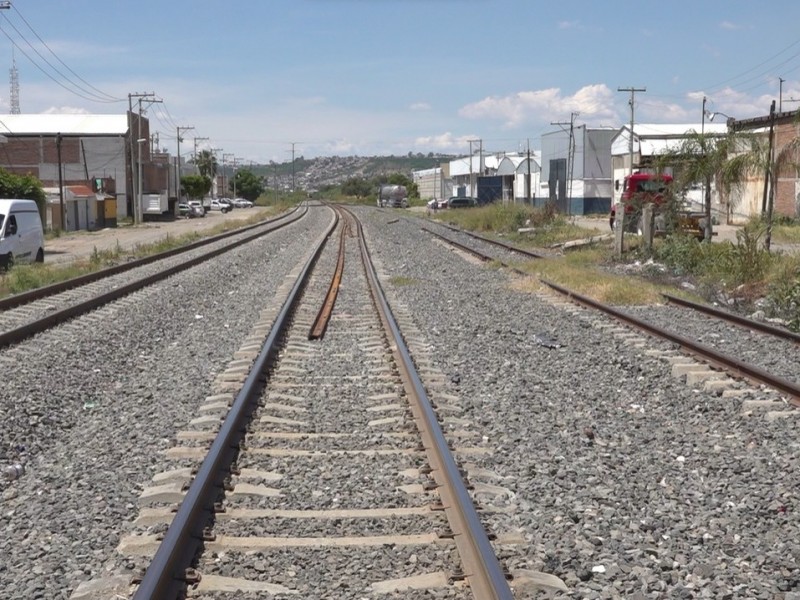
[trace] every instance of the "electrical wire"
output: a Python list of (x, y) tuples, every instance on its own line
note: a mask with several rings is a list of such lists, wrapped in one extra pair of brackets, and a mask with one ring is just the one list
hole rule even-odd
[(6, 36), (14, 47), (18, 50), (38, 69), (47, 77), (59, 86), (71, 93), (88, 101), (106, 103), (115, 103), (119, 101), (115, 100), (101, 100), (80, 93), (75, 90), (68, 87), (56, 79), (27, 54), (24, 49), (20, 47), (2, 27), (0, 27), (0, 31)]
[[(125, 100), (106, 93), (91, 84), (80, 76), (61, 59), (39, 35), (25, 18), (15, 5), (11, 5), (14, 11), (34, 35), (56, 60), (81, 82), (99, 94), (93, 94), (85, 89), (81, 90), (87, 93), (96, 96), (101, 102), (121, 102)], [(24, 36), (8, 18), (4, 12), (3, 17), (26, 43), (52, 68), (63, 77), (68, 80), (70, 80), (56, 68), (43, 56), (35, 48)], [(77, 87), (81, 87), (71, 81), (71, 83)]]

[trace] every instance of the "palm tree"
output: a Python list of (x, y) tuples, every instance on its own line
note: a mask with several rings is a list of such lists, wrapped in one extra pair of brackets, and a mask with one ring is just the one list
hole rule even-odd
[[(678, 145), (658, 156), (657, 164), (660, 171), (669, 166), (674, 170), (676, 183), (679, 188), (685, 188), (694, 183), (702, 183), (704, 187), (704, 205), (706, 225), (705, 240), (710, 241), (712, 233), (710, 182), (715, 181), (719, 189), (728, 195), (732, 190), (742, 188), (746, 182), (754, 176), (766, 175), (771, 189), (774, 189), (776, 172), (785, 165), (792, 164), (800, 140), (796, 139), (786, 145), (774, 156), (763, 135), (729, 130), (725, 135), (689, 132)], [(771, 224), (771, 208), (766, 214), (768, 231), (764, 242), (769, 250), (769, 228)]]
[(200, 175), (207, 177), (212, 180), (216, 177), (218, 170), (218, 163), (212, 151), (208, 150), (201, 150), (192, 161), (198, 168)]

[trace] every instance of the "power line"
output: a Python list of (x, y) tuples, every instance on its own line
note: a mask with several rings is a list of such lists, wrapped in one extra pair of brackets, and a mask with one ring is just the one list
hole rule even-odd
[(630, 124), (629, 147), (629, 178), (633, 173), (633, 149), (634, 127), (635, 94), (637, 92), (646, 92), (646, 88), (627, 87), (627, 88), (618, 87), (618, 92), (630, 92), (630, 97), (629, 101), (630, 109)]
[[(119, 98), (106, 93), (94, 86), (79, 75), (60, 58), (39, 35), (15, 6), (12, 6), (14, 11), (27, 27), (56, 60), (81, 82), (93, 90), (99, 93), (98, 98), (105, 102), (122, 102), (125, 98)], [(20, 36), (33, 49), (35, 49), (11, 22), (3, 12), (3, 17)], [(48, 65), (53, 66), (43, 56), (42, 58), (46, 61)], [(67, 79), (62, 73), (53, 67), (57, 72)], [(40, 56), (40, 52), (36, 51)]]

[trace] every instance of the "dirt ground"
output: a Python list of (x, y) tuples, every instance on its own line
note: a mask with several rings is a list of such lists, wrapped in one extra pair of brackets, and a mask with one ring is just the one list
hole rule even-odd
[(208, 212), (205, 218), (179, 218), (173, 221), (155, 222), (147, 222), (137, 226), (125, 226), (94, 231), (71, 232), (45, 241), (45, 264), (66, 263), (88, 258), (96, 251), (114, 250), (119, 247), (123, 249), (132, 249), (138, 245), (145, 245), (158, 242), (168, 236), (175, 237), (194, 231), (199, 232), (207, 231), (224, 222), (243, 222), (257, 214), (267, 212), (265, 207), (255, 207), (248, 209), (237, 209), (225, 214), (215, 211)]

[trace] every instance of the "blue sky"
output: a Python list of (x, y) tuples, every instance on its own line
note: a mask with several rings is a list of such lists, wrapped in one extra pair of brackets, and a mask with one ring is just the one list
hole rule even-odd
[[(163, 101), (147, 108), (152, 130), (159, 133), (160, 145), (175, 153), (176, 126), (195, 128), (183, 134), (182, 153), (190, 149), (196, 136), (199, 148), (213, 148), (244, 161), (289, 161), (293, 141), (297, 156), (399, 154), (410, 152), (467, 153), (470, 140), (481, 139), (487, 152), (539, 147), (541, 135), (572, 119), (579, 125), (618, 127), (629, 120), (629, 94), (617, 90), (621, 87), (647, 88), (634, 101), (637, 123), (700, 123), (704, 95), (708, 109), (742, 119), (767, 114), (782, 85), (783, 110), (800, 109), (800, 63), (800, 1), (660, 0), (343, 0), (12, 0), (12, 8), (0, 11), (0, 54), (11, 68), (13, 46), (19, 78), (21, 112), (125, 113), (128, 93), (153, 92)], [(0, 112), (10, 112), (9, 85), (0, 86)]]

